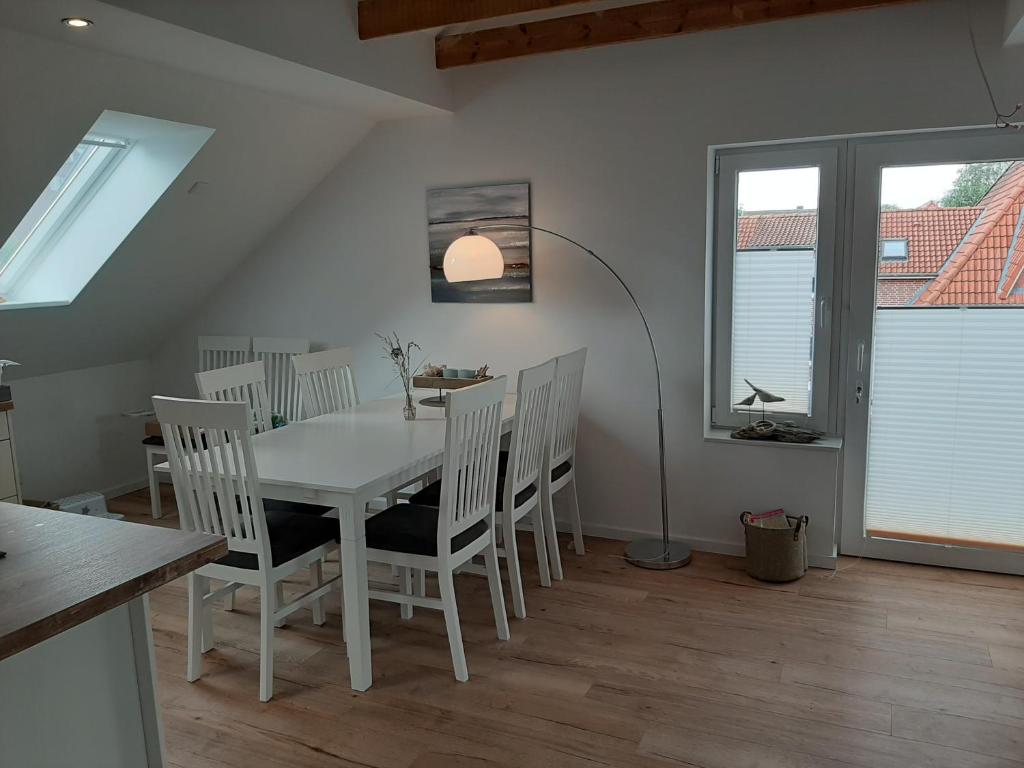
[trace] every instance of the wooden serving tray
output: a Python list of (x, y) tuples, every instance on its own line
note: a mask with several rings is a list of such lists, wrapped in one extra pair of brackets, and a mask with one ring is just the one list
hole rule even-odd
[(428, 389), (451, 390), (459, 389), (493, 379), (493, 376), (488, 375), (484, 377), (471, 379), (419, 376), (413, 376), (413, 384), (414, 388)]

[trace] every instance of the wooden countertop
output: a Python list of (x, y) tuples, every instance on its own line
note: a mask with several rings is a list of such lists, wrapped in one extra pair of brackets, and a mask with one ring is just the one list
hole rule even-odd
[(224, 537), (148, 526), (0, 502), (0, 549), (8, 553), (0, 562), (0, 660), (32, 646), (129, 601), (228, 553)]

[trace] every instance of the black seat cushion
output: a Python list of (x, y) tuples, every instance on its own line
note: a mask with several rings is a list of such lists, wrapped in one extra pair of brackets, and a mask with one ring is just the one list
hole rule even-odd
[[(440, 502), (441, 480), (430, 484), (410, 497), (410, 503), (438, 507)], [(536, 485), (531, 484), (515, 495), (514, 506), (519, 507), (536, 494), (537, 490)], [(504, 475), (499, 475), (497, 484), (496, 507), (499, 511), (503, 510), (503, 503)]]
[[(433, 557), (437, 557), (437, 530), (439, 510), (434, 506), (410, 503), (395, 505), (365, 520), (366, 544), (367, 548)], [(452, 539), (451, 552), (457, 552), (488, 531), (486, 521), (482, 520)]]
[[(166, 446), (163, 436), (149, 436), (142, 440), (142, 445), (153, 446)], [(206, 448), (206, 438), (204, 433), (202, 439), (203, 447)], [(195, 444), (194, 441), (191, 441), (194, 448)]]
[[(314, 515), (266, 510), (266, 520), (273, 566), (278, 566), (322, 545), (340, 539), (340, 528), (337, 520)], [(254, 569), (258, 568), (258, 559), (256, 553), (228, 552), (230, 553), (216, 562), (220, 564), (239, 568)]]
[(553, 482), (564, 476), (573, 468), (569, 461), (565, 461), (553, 468), (551, 472), (551, 481)]
[(298, 514), (315, 515), (323, 515), (332, 510), (333, 507), (319, 505), (300, 502), (263, 498), (264, 510), (268, 512), (272, 511), (285, 512)]
[[(567, 474), (572, 468), (570, 461), (565, 461), (551, 470), (551, 480), (555, 481)], [(498, 469), (499, 477), (503, 477), (507, 471), (507, 465), (509, 457), (508, 451), (501, 451), (499, 454), (499, 465)]]

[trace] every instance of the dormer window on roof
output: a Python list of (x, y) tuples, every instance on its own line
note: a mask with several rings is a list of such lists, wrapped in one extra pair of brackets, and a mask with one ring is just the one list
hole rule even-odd
[(9, 236), (0, 244), (0, 309), (63, 305), (70, 304), (171, 184), (212, 134), (211, 129), (115, 112), (105, 111), (72, 151)]
[(905, 239), (885, 239), (880, 242), (880, 256), (882, 261), (908, 261), (908, 241)]

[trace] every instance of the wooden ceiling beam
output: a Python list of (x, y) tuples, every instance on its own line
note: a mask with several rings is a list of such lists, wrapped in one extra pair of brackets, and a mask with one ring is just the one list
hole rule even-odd
[(590, 0), (361, 0), (358, 4), (358, 27), (360, 39), (368, 39), (515, 14), (549, 9), (572, 4), (581, 4)]
[(863, 9), (921, 1), (917, 0), (659, 0), (635, 5), (441, 37), (437, 39), (435, 47), (437, 68), (442, 69), (523, 56), (734, 27), (824, 13)]

